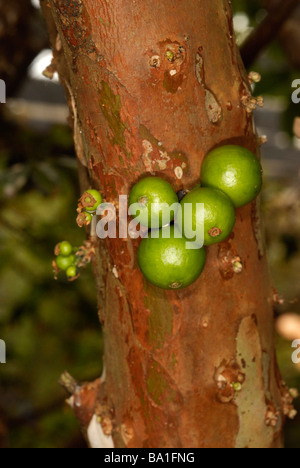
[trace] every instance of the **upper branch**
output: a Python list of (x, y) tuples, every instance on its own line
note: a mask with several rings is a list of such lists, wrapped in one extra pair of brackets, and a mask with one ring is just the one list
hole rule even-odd
[(300, 0), (282, 0), (280, 3), (271, 9), (266, 17), (252, 33), (242, 46), (241, 49), (241, 53), (244, 63), (247, 69), (252, 64), (262, 51), (277, 35), (280, 28), (290, 16), (296, 7), (300, 5)]

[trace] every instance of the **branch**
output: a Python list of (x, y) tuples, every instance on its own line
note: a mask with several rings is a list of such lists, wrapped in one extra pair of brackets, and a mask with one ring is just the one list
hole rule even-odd
[(59, 384), (71, 395), (75, 394), (79, 387), (78, 383), (66, 370), (61, 376), (59, 380)]
[(295, 9), (300, 5), (300, 0), (282, 0), (278, 6), (272, 8), (267, 16), (253, 32), (241, 47), (241, 54), (246, 68), (249, 68), (266, 46), (276, 38), (281, 27), (290, 16)]

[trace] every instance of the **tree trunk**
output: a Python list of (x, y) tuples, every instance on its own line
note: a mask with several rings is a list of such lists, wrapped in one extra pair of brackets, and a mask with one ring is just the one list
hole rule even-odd
[[(124, 239), (100, 240), (95, 268), (99, 302), (99, 315), (103, 329), (105, 348), (105, 373), (99, 385), (86, 389), (87, 412), (81, 419), (87, 427), (95, 413), (89, 428), (90, 441), (93, 446), (180, 448), (280, 448), (285, 409), (281, 401), (288, 396), (277, 371), (273, 335), (273, 292), (269, 277), (260, 220), (259, 202), (237, 210), (237, 221), (234, 233), (227, 242), (210, 248), (204, 273), (196, 283), (185, 290), (166, 292), (152, 286), (144, 279), (137, 265), (138, 240)], [(60, 76), (67, 91), (74, 120), (74, 138), (81, 169), (86, 165), (90, 185), (103, 193), (106, 201), (118, 205), (118, 196), (128, 194), (133, 184), (147, 172), (168, 179), (176, 189), (189, 189), (199, 182), (202, 159), (216, 145), (227, 143), (239, 144), (259, 152), (252, 115), (244, 108), (251, 91), (239, 54), (233, 32), (230, 0), (192, 0), (188, 2), (169, 0), (41, 0)], [(242, 272), (235, 273), (236, 260), (243, 264)]]

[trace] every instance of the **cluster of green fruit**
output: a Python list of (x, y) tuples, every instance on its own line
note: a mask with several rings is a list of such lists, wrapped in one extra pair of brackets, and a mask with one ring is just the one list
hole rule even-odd
[(97, 190), (91, 189), (85, 192), (80, 199), (79, 207), (78, 208), (78, 212), (77, 223), (79, 227), (87, 226), (91, 223), (94, 216), (99, 205), (101, 205), (103, 199), (100, 193)]
[[(232, 145), (226, 145), (213, 150), (205, 157), (201, 171), (201, 184), (188, 193), (181, 201), (181, 210), (173, 213), (170, 220), (170, 210), (163, 207), (169, 207), (178, 202), (178, 196), (170, 184), (161, 178), (155, 177), (147, 177), (136, 184), (131, 191), (129, 203), (132, 216), (137, 217), (142, 225), (152, 229), (147, 238), (143, 239), (140, 245), (138, 255), (139, 265), (145, 277), (153, 284), (164, 289), (178, 289), (186, 287), (193, 283), (201, 274), (205, 266), (206, 254), (203, 244), (197, 249), (187, 249), (187, 240), (196, 242), (195, 232), (204, 230), (204, 246), (208, 246), (224, 241), (231, 233), (236, 222), (235, 208), (245, 206), (256, 198), (262, 188), (262, 167), (256, 156), (244, 147)], [(169, 217), (168, 223), (175, 221), (171, 226), (165, 227), (164, 209)], [(164, 233), (166, 229), (171, 231), (167, 239)], [(201, 203), (202, 217), (198, 212)], [(192, 210), (187, 211), (187, 207), (192, 205)], [(154, 230), (160, 229), (158, 236)], [(135, 207), (133, 211), (131, 206)]]
[(76, 255), (77, 249), (72, 246), (68, 241), (64, 241), (60, 243), (55, 247), (55, 252), (56, 258), (53, 265), (56, 273), (62, 271), (66, 272), (66, 277), (67, 275), (68, 280), (74, 280), (77, 276), (77, 267), (79, 259)]
[[(90, 261), (90, 249), (87, 241), (84, 246), (75, 249), (68, 241), (64, 241), (55, 246), (55, 252), (56, 258), (53, 263), (55, 278), (61, 272), (65, 272), (68, 280), (73, 281), (79, 277), (79, 269), (85, 267)], [(77, 223), (80, 227), (87, 226), (91, 223), (98, 207), (102, 202), (102, 195), (96, 190), (90, 189), (83, 194), (79, 201)]]

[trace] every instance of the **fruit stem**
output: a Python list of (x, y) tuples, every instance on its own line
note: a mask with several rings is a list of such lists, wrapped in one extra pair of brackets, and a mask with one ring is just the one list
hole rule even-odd
[(219, 227), (215, 227), (213, 228), (209, 231), (209, 235), (214, 238), (215, 238), (221, 235), (222, 233), (221, 229), (217, 228)]

